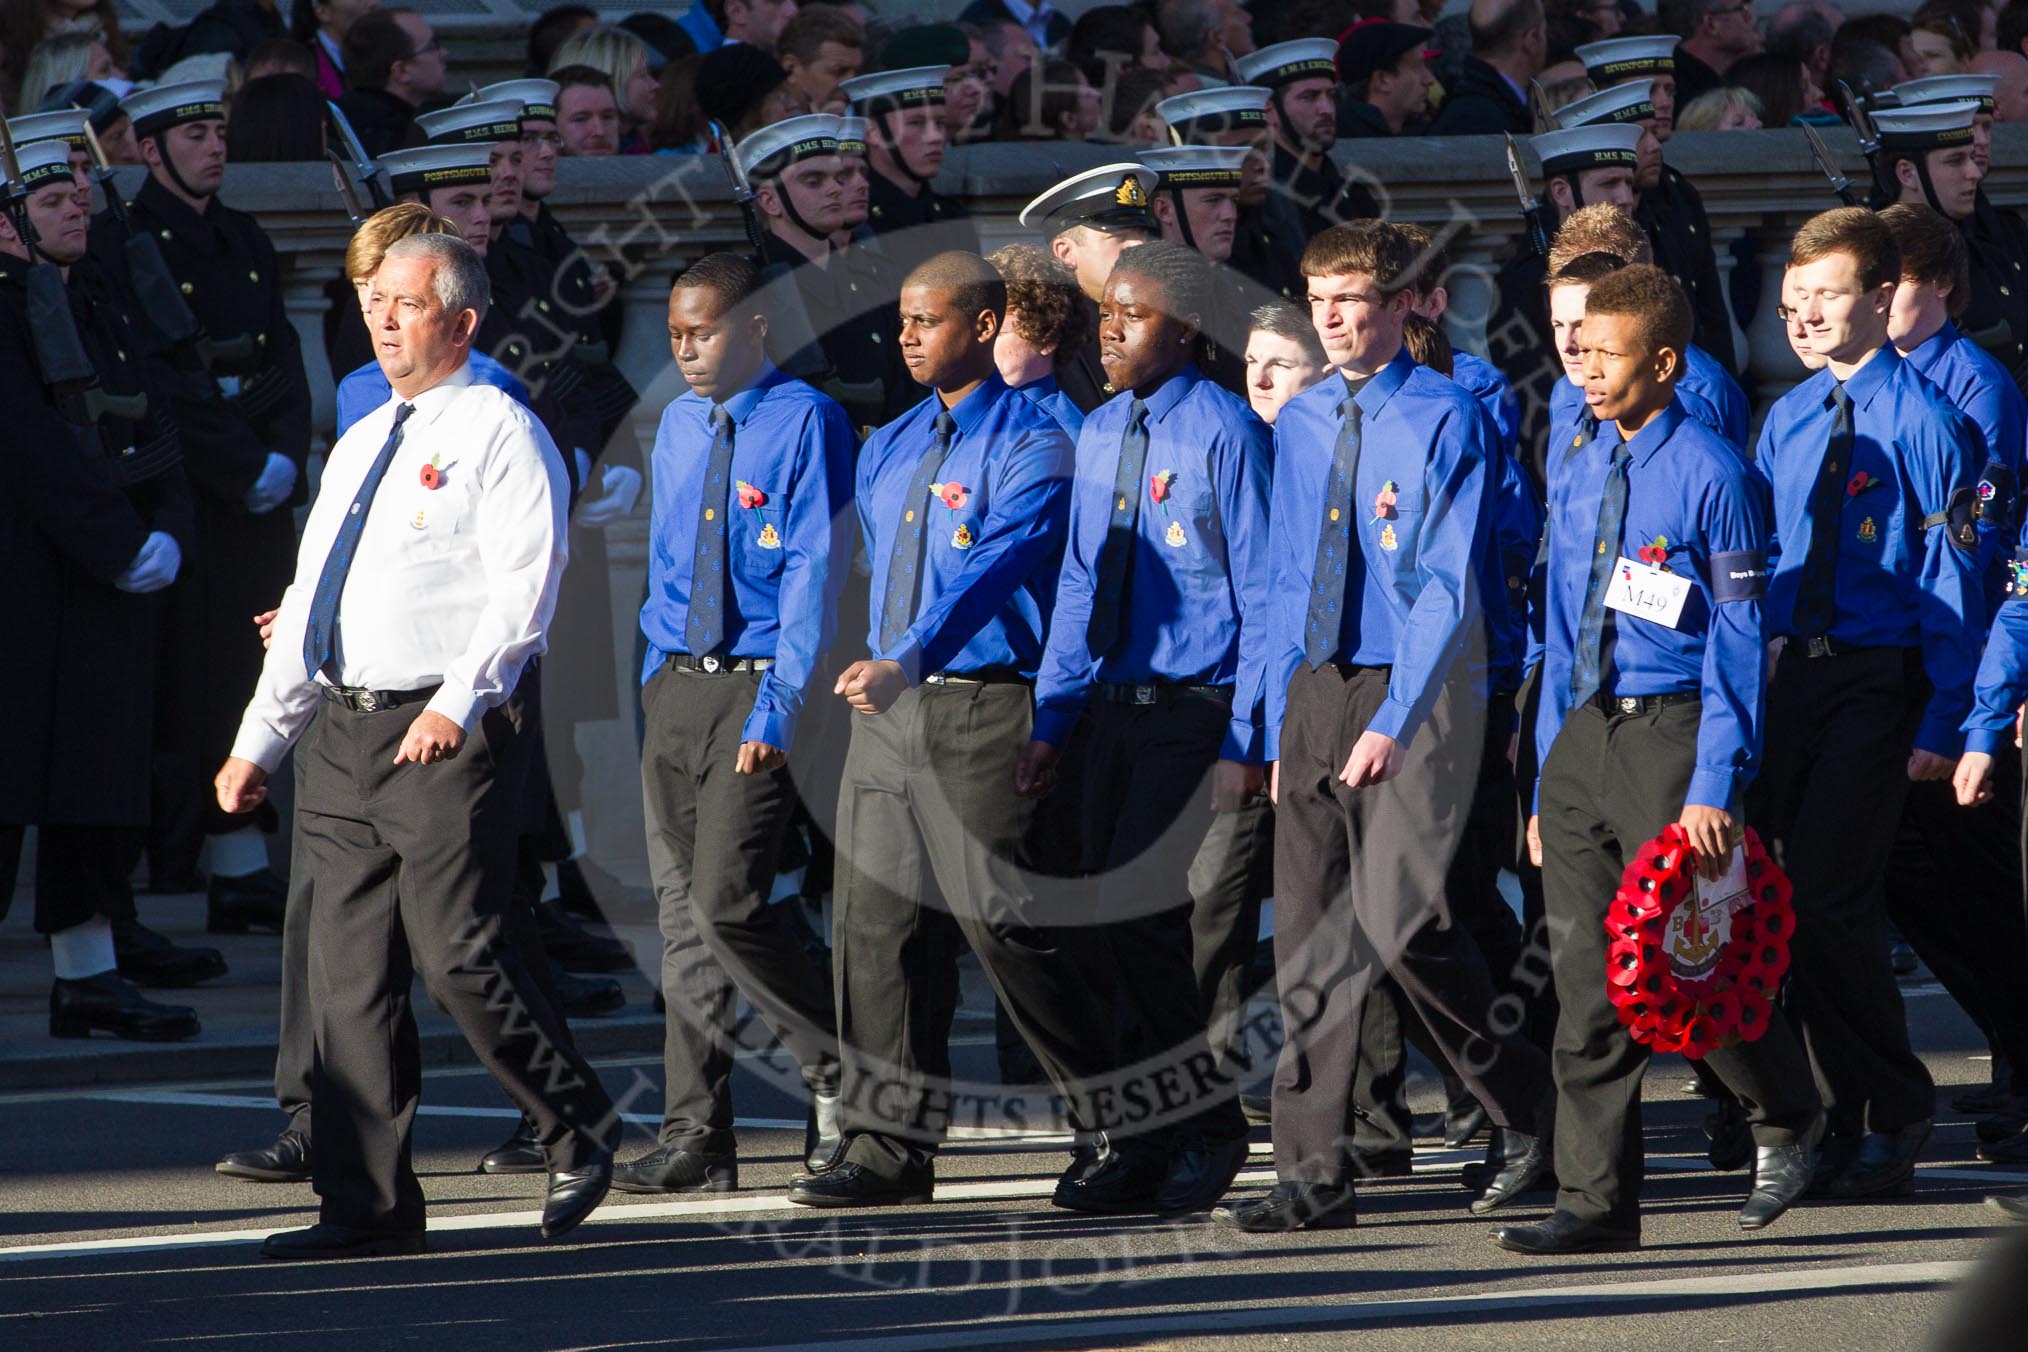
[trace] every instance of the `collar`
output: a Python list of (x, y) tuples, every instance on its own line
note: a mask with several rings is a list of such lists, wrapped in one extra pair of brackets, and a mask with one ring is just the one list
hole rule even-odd
[(194, 247), (210, 249), (219, 242), (219, 233), (215, 222), (218, 212), (218, 200), (215, 194), (207, 199), (204, 211), (200, 213), (194, 210), (181, 198), (157, 181), (151, 172), (143, 181), (133, 201), (162, 220), (178, 237)]
[(945, 410), (940, 396), (933, 390), (929, 399), (938, 406), (930, 412), (932, 425), (936, 412), (949, 411), (956, 425), (955, 439), (965, 437), (976, 427), (1009, 390), (998, 373), (994, 372), (976, 389), (955, 406)]
[(1164, 383), (1144, 401), (1150, 418), (1154, 420), (1164, 419), (1204, 378), (1195, 363), (1191, 362)]
[(1657, 454), (1683, 423), (1685, 415), (1681, 402), (1672, 395), (1671, 403), (1652, 419), (1630, 440), (1626, 441), (1633, 464), (1645, 467)]
[(1494, 71), (1518, 103), (1526, 107), (1529, 102), (1527, 89), (1502, 70), (1488, 63), (1490, 69)]
[(1958, 340), (1960, 336), (1953, 322), (1947, 319), (1940, 329), (1903, 358), (1920, 373), (1927, 376), (1944, 355)]
[(315, 35), (323, 51), (335, 69), (341, 73), (344, 71), (341, 45), (334, 41), (323, 29), (319, 28)]
[[(1843, 383), (1855, 408), (1864, 409), (1891, 382), (1903, 363), (1903, 359), (1891, 343), (1884, 342), (1881, 348)], [(1824, 399), (1828, 405), (1830, 392), (1827, 388)]]
[[(750, 384), (723, 402), (723, 406), (736, 426), (743, 426), (750, 418), (764, 397), (774, 386), (787, 378), (770, 362), (765, 362)], [(687, 397), (699, 398), (693, 394)]]
[(1049, 0), (1040, 0), (1040, 3), (1032, 5), (1020, 0), (1002, 0), (1003, 5), (1019, 24), (1025, 27), (1036, 20), (1053, 12)]
[[(404, 401), (414, 405), (416, 410), (407, 421), (404, 427), (419, 427), (431, 425), (453, 403), (464, 390), (476, 382), (469, 359), (437, 384)], [(402, 403), (401, 397), (390, 389), (390, 398)]]
[(1044, 400), (1060, 392), (1060, 385), (1055, 375), (1051, 372), (1018, 388), (1017, 392), (1036, 400)]
[(1378, 415), (1392, 396), (1417, 368), (1416, 364), (1404, 344), (1389, 363), (1365, 381), (1355, 398), (1363, 419), (1370, 419)]

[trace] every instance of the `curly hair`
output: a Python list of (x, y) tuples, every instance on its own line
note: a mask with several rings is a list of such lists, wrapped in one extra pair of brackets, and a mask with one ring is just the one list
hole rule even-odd
[(1612, 254), (1628, 264), (1652, 262), (1652, 247), (1645, 233), (1624, 208), (1610, 203), (1598, 203), (1585, 206), (1571, 213), (1557, 231), (1550, 247), (1547, 270), (1552, 274), (1561, 273), (1573, 259), (1592, 253)]
[(1113, 268), (1112, 276), (1130, 274), (1150, 279), (1163, 289), (1171, 316), (1197, 315), (1209, 320), (1215, 280), (1215, 269), (1211, 262), (1196, 250), (1169, 241), (1151, 241), (1121, 253)]
[(1065, 357), (1084, 342), (1089, 326), (1088, 310), (1073, 274), (1044, 250), (1028, 244), (1009, 244), (985, 256), (1005, 281), (1008, 321), (1016, 333), (1039, 350), (1049, 349)]

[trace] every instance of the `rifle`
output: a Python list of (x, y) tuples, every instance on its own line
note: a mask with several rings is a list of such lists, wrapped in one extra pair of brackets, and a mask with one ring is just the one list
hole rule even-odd
[(376, 211), (393, 204), (393, 196), (384, 178), (382, 167), (366, 153), (349, 120), (335, 102), (326, 100), (326, 108), (342, 142), (354, 175), (365, 188)]
[(56, 264), (38, 255), (39, 238), (33, 226), (14, 141), (4, 121), (0, 119), (0, 173), (4, 173), (7, 216), (27, 254), (30, 265), (25, 280), (28, 323), (35, 356), (44, 380), (53, 389), (60, 412), (81, 431), (91, 431), (95, 449), (98, 420), (109, 415), (136, 421), (146, 414), (146, 394), (114, 396), (105, 392), (78, 333), (65, 278)]
[(1556, 130), (1559, 124), (1550, 105), (1546, 91), (1538, 79), (1531, 78), (1528, 83), (1528, 102), (1536, 133)]
[(107, 202), (110, 212), (126, 236), (124, 250), (127, 273), (138, 306), (169, 345), (197, 345), (204, 365), (208, 368), (212, 354), (201, 326), (187, 304), (152, 235), (136, 231), (128, 215), (109, 162), (94, 130), (87, 120), (83, 130), (93, 166), (92, 174)]
[(1865, 101), (1867, 96), (1855, 94), (1846, 80), (1838, 80), (1837, 86), (1844, 103), (1847, 117), (1858, 136), (1860, 150), (1868, 162), (1873, 198), (1877, 200), (1893, 201), (1893, 195), (1883, 182), (1877, 157), (1879, 148), (1878, 134)]
[(1510, 133), (1505, 135), (1505, 146), (1507, 162), (1518, 198), (1520, 213), (1523, 219), (1526, 240), (1534, 256), (1546, 260), (1549, 254), (1549, 238), (1543, 222), (1541, 204), (1534, 194), (1528, 177), (1522, 165), (1517, 145)]
[(1862, 205), (1852, 189), (1849, 178), (1840, 171), (1818, 132), (1814, 127), (1804, 123), (1803, 128), (1813, 156), (1828, 182), (1831, 190), (1846, 207)]
[(749, 242), (757, 254), (762, 251), (766, 232), (755, 203), (756, 196), (744, 171), (740, 165), (728, 129), (716, 119), (709, 119), (706, 123), (731, 186), (735, 202), (739, 205)]

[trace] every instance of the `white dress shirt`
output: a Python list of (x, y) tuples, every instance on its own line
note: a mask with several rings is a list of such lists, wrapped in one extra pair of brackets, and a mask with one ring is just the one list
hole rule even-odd
[[(426, 706), (470, 732), (483, 712), (511, 695), (527, 662), (546, 649), (546, 632), (567, 554), (567, 480), (553, 442), (537, 421), (505, 392), (473, 381), (468, 365), (413, 399), (400, 444), (374, 497), (340, 602), (336, 639), (337, 684), (374, 690), (410, 690), (442, 685)], [(309, 721), (320, 697), (317, 674), (305, 671), (302, 649), (310, 601), (341, 522), (388, 437), (400, 401), (397, 396), (352, 426), (332, 449), (302, 536), (295, 578), (283, 596), (259, 683), (244, 715), (232, 754), (272, 770)], [(423, 469), (435, 462), (442, 480), (434, 490), (423, 485)]]

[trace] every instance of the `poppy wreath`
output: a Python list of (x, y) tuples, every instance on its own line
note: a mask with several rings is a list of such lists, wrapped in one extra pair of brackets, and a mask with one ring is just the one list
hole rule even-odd
[(1658, 1052), (1679, 1052), (1695, 1060), (1723, 1047), (1756, 1040), (1766, 1032), (1774, 999), (1788, 967), (1795, 923), (1791, 885), (1750, 827), (1745, 834), (1746, 896), (1729, 917), (1729, 932), (1714, 962), (1700, 975), (1689, 978), (1679, 971), (1667, 944), (1672, 919), (1681, 906), (1694, 908), (1684, 919), (1708, 940), (1716, 922), (1696, 916), (1695, 856), (1680, 825), (1671, 823), (1659, 836), (1643, 845), (1628, 865), (1603, 923), (1609, 938), (1606, 965), (1607, 993), (1618, 1018), (1635, 1040)]

